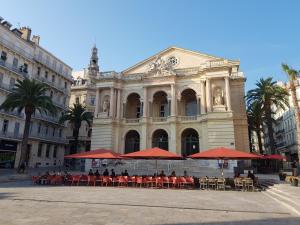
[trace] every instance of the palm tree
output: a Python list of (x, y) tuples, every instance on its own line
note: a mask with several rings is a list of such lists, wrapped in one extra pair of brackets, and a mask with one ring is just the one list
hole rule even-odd
[(58, 109), (54, 106), (50, 97), (46, 96), (47, 86), (44, 84), (27, 78), (23, 80), (18, 80), (12, 92), (7, 97), (0, 107), (0, 108), (8, 111), (12, 111), (16, 109), (20, 112), (24, 109), (25, 113), (25, 125), (23, 135), (19, 165), (18, 168), (24, 162), (26, 161), (27, 149), (28, 140), (29, 136), (30, 126), (32, 116), (37, 110), (41, 113), (49, 114), (55, 115)]
[(296, 91), (296, 86), (298, 86), (297, 79), (300, 75), (300, 71), (298, 71), (290, 67), (286, 64), (282, 64), (282, 68), (284, 72), (288, 75), (289, 81), (289, 88), (291, 92), (291, 95), (294, 108), (294, 113), (296, 122), (297, 134), (298, 153), (298, 157), (300, 160), (300, 147), (299, 149), (300, 141), (300, 108), (298, 102)]
[(288, 93), (286, 89), (277, 85), (275, 81), (272, 80), (272, 76), (265, 79), (261, 78), (260, 80), (256, 82), (256, 88), (248, 91), (246, 97), (248, 106), (254, 102), (258, 102), (262, 108), (264, 119), (264, 123), (266, 124), (268, 132), (269, 142), (272, 155), (275, 153), (276, 145), (274, 137), (273, 120), (272, 116), (274, 108), (280, 109), (285, 109), (285, 107), (289, 105), (288, 102)]
[(80, 104), (81, 103), (77, 103), (72, 106), (74, 107), (70, 107), (60, 119), (60, 122), (63, 123), (66, 121), (67, 121), (72, 124), (73, 129), (74, 145), (73, 149), (71, 153), (76, 153), (77, 151), (78, 140), (79, 132), (82, 122), (84, 121), (89, 125), (87, 126), (91, 126), (92, 121), (93, 117), (92, 113), (86, 111), (86, 107)]
[(263, 121), (263, 114), (262, 107), (260, 103), (256, 101), (255, 100), (252, 104), (247, 107), (247, 111), (248, 123), (250, 131), (254, 131), (256, 134), (258, 141), (259, 154), (263, 154), (262, 141), (262, 136), (261, 136)]

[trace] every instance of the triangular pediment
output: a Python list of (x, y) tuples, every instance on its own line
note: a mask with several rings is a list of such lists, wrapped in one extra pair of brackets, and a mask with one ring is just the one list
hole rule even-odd
[(161, 61), (165, 64), (173, 63), (172, 69), (183, 69), (187, 68), (198, 67), (210, 61), (219, 60), (224, 60), (224, 58), (214, 56), (205, 54), (198, 52), (176, 47), (170, 47), (146, 59), (123, 71), (123, 75), (138, 74), (148, 73), (156, 64), (156, 62), (161, 62)]

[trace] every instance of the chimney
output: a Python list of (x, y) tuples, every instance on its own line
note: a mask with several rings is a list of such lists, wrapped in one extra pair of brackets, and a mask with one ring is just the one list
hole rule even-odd
[(21, 33), (22, 31), (22, 38), (26, 40), (26, 41), (30, 41), (31, 33), (31, 29), (28, 27), (22, 27), (23, 28), (20, 28)]
[(37, 45), (39, 45), (40, 40), (40, 36), (36, 35), (33, 35), (32, 39), (32, 43), (33, 42)]

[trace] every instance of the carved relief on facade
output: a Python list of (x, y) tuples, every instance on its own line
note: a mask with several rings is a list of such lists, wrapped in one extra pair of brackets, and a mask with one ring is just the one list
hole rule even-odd
[(155, 76), (153, 77), (162, 76), (166, 76), (175, 75), (174, 66), (174, 60), (173, 60), (166, 62), (163, 58), (162, 60), (161, 56), (157, 56), (154, 61), (150, 62), (148, 66), (148, 76)]
[(213, 91), (213, 111), (226, 111), (226, 109), (224, 101), (224, 91), (220, 86), (216, 86)]

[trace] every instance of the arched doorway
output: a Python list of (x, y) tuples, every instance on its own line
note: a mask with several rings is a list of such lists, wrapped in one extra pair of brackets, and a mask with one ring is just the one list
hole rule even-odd
[(140, 149), (140, 136), (138, 132), (134, 130), (129, 130), (131, 131), (128, 131), (125, 137), (125, 148), (124, 150), (125, 154), (137, 151), (141, 150)]
[(136, 93), (132, 93), (127, 97), (126, 108), (126, 112), (125, 117), (128, 118), (140, 118), (142, 116), (141, 113), (141, 107), (140, 96)]
[(181, 142), (182, 146), (181, 147), (181, 151), (183, 156), (186, 156), (199, 152), (199, 137), (198, 133), (195, 129), (189, 128), (188, 128), (184, 130), (181, 135)]
[(181, 94), (181, 115), (184, 116), (196, 116), (198, 112), (198, 108), (197, 101), (196, 93), (194, 90), (190, 89), (185, 89)]
[(166, 131), (162, 129), (159, 129), (155, 131), (152, 136), (152, 147), (158, 147), (165, 150), (168, 150), (168, 135)]
[(153, 97), (153, 102), (152, 109), (153, 107), (152, 116), (155, 117), (165, 117), (169, 116), (169, 107), (167, 95), (164, 91), (159, 91), (155, 93)]

